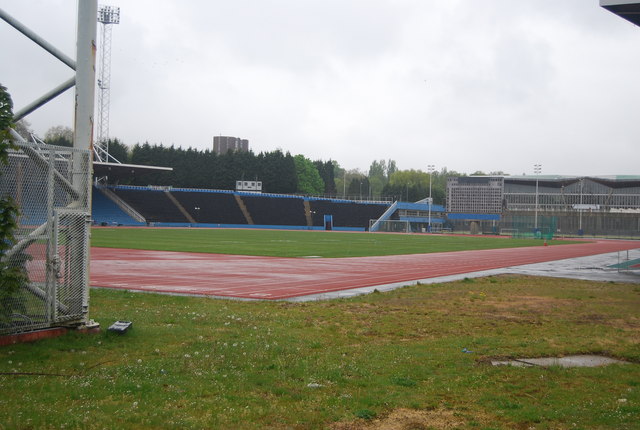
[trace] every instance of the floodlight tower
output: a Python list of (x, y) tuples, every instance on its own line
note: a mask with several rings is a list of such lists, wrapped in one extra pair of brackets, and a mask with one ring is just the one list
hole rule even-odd
[(94, 147), (94, 154), (97, 161), (108, 162), (110, 158), (116, 160), (109, 156), (108, 139), (109, 141), (109, 112), (110, 96), (111, 42), (112, 24), (119, 24), (120, 20), (120, 8), (103, 5), (99, 7), (97, 19), (102, 25), (100, 52), (100, 67), (98, 81), (99, 96), (97, 138)]
[(431, 164), (426, 167), (428, 167), (429, 179), (429, 198), (428, 219), (428, 232), (431, 232), (431, 209), (433, 201), (432, 196), (432, 175), (435, 169), (435, 165)]

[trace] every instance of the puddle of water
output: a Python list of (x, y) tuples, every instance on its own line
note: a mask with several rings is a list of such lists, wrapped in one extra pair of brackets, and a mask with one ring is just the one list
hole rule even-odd
[(614, 364), (628, 364), (627, 362), (608, 357), (593, 355), (574, 355), (574, 356), (539, 358), (526, 358), (501, 361), (491, 361), (492, 365), (497, 366), (503, 365), (521, 367), (534, 367), (532, 366), (547, 367), (556, 366), (569, 368), (572, 367), (596, 367)]

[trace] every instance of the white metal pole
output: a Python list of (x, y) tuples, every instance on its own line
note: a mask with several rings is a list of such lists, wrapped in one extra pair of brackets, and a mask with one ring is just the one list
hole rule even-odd
[[(78, 0), (76, 63), (76, 81), (74, 127), (74, 148), (89, 151), (79, 151), (73, 155), (74, 168), (73, 181), (74, 188), (80, 193), (79, 206), (91, 209), (91, 188), (93, 144), (93, 135), (95, 92), (95, 81), (97, 14), (97, 0)], [(83, 294), (83, 308), (86, 316), (89, 305), (89, 275), (90, 253), (88, 241), (88, 234), (77, 237), (71, 244), (74, 261), (80, 261), (86, 248), (86, 259), (83, 279), (79, 281)], [(90, 222), (90, 215), (85, 222)]]
[(78, 0), (77, 46), (76, 73), (75, 117), (74, 132), (74, 147), (78, 149), (85, 149), (92, 150), (93, 140), (94, 110), (95, 84), (96, 44), (97, 16), (97, 0)]
[(428, 205), (429, 203), (428, 212), (428, 232), (431, 232), (431, 217), (432, 195), (432, 174), (434, 170), (435, 165), (428, 165), (429, 177), (429, 200)]

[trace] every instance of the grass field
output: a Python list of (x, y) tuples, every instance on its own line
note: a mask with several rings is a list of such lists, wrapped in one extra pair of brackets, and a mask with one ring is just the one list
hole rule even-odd
[[(103, 332), (92, 335), (73, 334), (40, 342), (0, 348), (0, 429), (113, 429), (372, 429), (638, 429), (640, 417), (640, 289), (638, 285), (509, 276), (499, 276), (441, 284), (421, 285), (342, 300), (306, 303), (229, 301), (92, 289), (91, 316), (102, 324)], [(603, 353), (635, 363), (588, 369), (492, 367), (490, 358), (553, 356), (578, 353)], [(133, 320), (133, 329), (123, 336), (110, 333), (105, 328), (117, 319)]]
[[(326, 257), (347, 257), (409, 254), (469, 250), (508, 248), (532, 246), (541, 246), (545, 243), (541, 240), (483, 236), (454, 236), (363, 233), (308, 231), (231, 229), (194, 229), (182, 228), (178, 229), (164, 228), (153, 229), (141, 228), (93, 228), (91, 242), (92, 246), (103, 247), (228, 254), (291, 257), (315, 256)], [(553, 241), (553, 245), (567, 242)]]

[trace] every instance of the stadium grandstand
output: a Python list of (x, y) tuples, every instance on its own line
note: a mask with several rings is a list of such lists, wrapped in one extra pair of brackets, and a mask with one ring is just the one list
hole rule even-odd
[(192, 189), (150, 186), (146, 187), (132, 186), (94, 185), (93, 192), (94, 197), (93, 216), (94, 224), (103, 226), (124, 225), (139, 225), (185, 227), (242, 227), (246, 228), (327, 229), (363, 231), (368, 228), (371, 219), (378, 219), (389, 207), (391, 202), (381, 201), (361, 201), (263, 193), (259, 194), (241, 191)]
[[(446, 206), (429, 204), (428, 199), (417, 202), (367, 201), (226, 190), (191, 189), (157, 186), (102, 185), (95, 181), (92, 200), (92, 218), (95, 226), (163, 226), (259, 228), (416, 232), (460, 232), (476, 234), (506, 234), (522, 236), (540, 235), (550, 238), (557, 235), (570, 236), (640, 237), (640, 176), (601, 176), (585, 177), (550, 175), (525, 176), (484, 176), (450, 177), (447, 183)], [(9, 166), (3, 186), (23, 192), (45, 180), (35, 167), (16, 163)], [(37, 225), (46, 215), (24, 205), (23, 222)]]
[(432, 225), (432, 231), (441, 231), (446, 221), (444, 205), (430, 205), (427, 200), (415, 203), (382, 201), (359, 201), (343, 199), (262, 193), (258, 194), (240, 191), (192, 189), (150, 186), (146, 187), (133, 186), (101, 185), (96, 184), (93, 188), (93, 219), (96, 226), (127, 226), (220, 227), (268, 228), (365, 231), (371, 228), (375, 221), (380, 220), (374, 231), (428, 232)]

